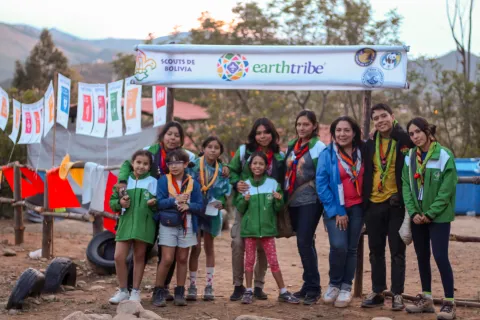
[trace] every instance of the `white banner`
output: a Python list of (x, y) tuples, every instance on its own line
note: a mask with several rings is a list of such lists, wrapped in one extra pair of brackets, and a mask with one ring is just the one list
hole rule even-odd
[(9, 97), (6, 91), (4, 90), (0, 87), (0, 129), (5, 130), (9, 117)]
[(44, 97), (44, 137), (46, 137), (49, 131), (50, 131), (54, 124), (55, 109), (54, 98), (54, 90), (52, 81), (51, 80)]
[(21, 103), (18, 101), (13, 99), (13, 103), (12, 116), (13, 118), (12, 131), (9, 137), (12, 141), (15, 144), (17, 140), (19, 132), (20, 127), (21, 115), (22, 112), (21, 107)]
[(70, 79), (58, 73), (57, 97), (57, 116), (56, 120), (58, 124), (62, 125), (64, 128), (68, 128), (69, 113), (70, 107), (71, 83)]
[(141, 103), (142, 85), (137, 85), (131, 84), (133, 77), (125, 79), (124, 112), (124, 118), (126, 129), (125, 135), (129, 135), (141, 132)]
[(38, 143), (41, 141), (42, 133), (43, 125), (42, 127), (43, 120), (42, 116), (43, 102), (43, 97), (41, 100), (35, 103), (31, 104), (22, 104), (22, 120), (21, 137), (17, 144), (27, 144)]
[(121, 113), (122, 94), (123, 84), (123, 79), (115, 82), (108, 84), (108, 110), (107, 117), (108, 115), (107, 128), (107, 138), (111, 138), (120, 137), (123, 135), (123, 129)]
[(31, 111), (31, 104), (22, 104), (21, 108), (22, 112), (22, 116), (21, 135), (18, 144), (28, 144), (32, 138), (33, 125), (32, 121), (33, 117), (33, 115)]
[(167, 88), (159, 86), (152, 86), (152, 97), (154, 122), (153, 127), (163, 126), (166, 122), (167, 100)]
[(44, 100), (42, 97), (42, 99), (32, 105), (31, 110), (32, 115), (33, 113), (32, 125), (33, 123), (32, 134), (32, 138), (29, 143), (30, 144), (36, 143), (40, 143), (42, 138), (43, 132), (43, 125), (44, 121), (43, 112), (44, 104)]
[(402, 46), (218, 46), (173, 44), (175, 45), (138, 45), (134, 83), (146, 85), (159, 85), (176, 88), (239, 89), (272, 90), (368, 90), (390, 88), (402, 89), (407, 87), (407, 55), (408, 47)]
[(104, 84), (93, 85), (93, 90), (94, 120), (93, 129), (91, 135), (95, 137), (102, 138), (106, 135), (105, 134), (107, 123), (106, 118), (107, 120), (106, 99), (106, 85)]
[(91, 134), (93, 126), (93, 85), (79, 82), (78, 85), (78, 94), (77, 113), (76, 130), (76, 134), (89, 135)]

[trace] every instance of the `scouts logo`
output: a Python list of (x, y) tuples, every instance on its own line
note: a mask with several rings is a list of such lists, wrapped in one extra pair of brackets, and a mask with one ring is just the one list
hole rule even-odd
[(433, 180), (436, 181), (440, 181), (440, 171), (436, 171), (433, 175)]
[(146, 55), (143, 51), (139, 50), (138, 51), (136, 58), (135, 79), (139, 81), (141, 81), (145, 79), (149, 76), (149, 72), (156, 68), (156, 64), (155, 60), (151, 59), (148, 59)]
[(364, 67), (370, 66), (375, 60), (377, 54), (375, 50), (370, 48), (365, 48), (357, 51), (355, 55), (355, 61), (357, 65)]
[(249, 63), (246, 57), (240, 54), (228, 53), (223, 55), (218, 59), (217, 64), (217, 73), (221, 79), (228, 81), (234, 81), (245, 77), (249, 70)]
[(401, 60), (402, 56), (400, 52), (387, 52), (381, 57), (381, 61), (380, 64), (383, 69), (388, 70), (392, 70), (396, 68), (399, 64)]
[(367, 87), (371, 88), (380, 87), (383, 85), (384, 81), (384, 75), (382, 71), (378, 68), (374, 67), (370, 67), (363, 73), (362, 78), (362, 83)]

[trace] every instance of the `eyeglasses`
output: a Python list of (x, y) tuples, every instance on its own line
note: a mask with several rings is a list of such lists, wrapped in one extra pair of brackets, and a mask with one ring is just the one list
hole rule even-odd
[(174, 161), (170, 162), (167, 162), (167, 166), (179, 166), (184, 164), (184, 161)]

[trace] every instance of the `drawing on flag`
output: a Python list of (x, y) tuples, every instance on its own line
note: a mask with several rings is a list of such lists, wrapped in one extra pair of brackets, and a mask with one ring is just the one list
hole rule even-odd
[(44, 121), (43, 116), (44, 103), (44, 99), (42, 97), (42, 99), (33, 104), (32, 105), (31, 111), (33, 118), (31, 121), (32, 123), (32, 137), (28, 144), (39, 143), (40, 143), (42, 138), (43, 132), (43, 125)]
[(17, 141), (18, 136), (20, 127), (21, 115), (21, 103), (18, 101), (13, 99), (13, 107), (12, 111), (13, 119), (12, 131), (9, 137), (15, 145)]
[(54, 117), (55, 113), (54, 104), (54, 92), (53, 83), (51, 80), (50, 83), (45, 94), (44, 99), (44, 131), (43, 136), (46, 137), (49, 131), (50, 131), (54, 124)]
[(140, 85), (130, 84), (133, 77), (125, 79), (125, 88), (124, 117), (126, 129), (125, 135), (129, 135), (141, 132), (141, 98), (142, 86)]
[(107, 116), (106, 107), (106, 86), (103, 84), (98, 84), (93, 87), (93, 95), (94, 101), (93, 99), (94, 120), (93, 129), (91, 135), (95, 137), (102, 138), (105, 136), (106, 126), (106, 114)]
[(4, 90), (0, 87), (0, 129), (5, 130), (6, 126), (8, 122), (9, 114), (9, 97), (6, 91)]
[(93, 85), (84, 83), (78, 83), (78, 96), (77, 113), (76, 130), (76, 134), (86, 135), (90, 135), (92, 131), (93, 125)]
[(107, 138), (111, 138), (120, 137), (123, 135), (123, 127), (122, 120), (120, 116), (123, 84), (123, 79), (115, 82), (108, 84), (108, 96), (107, 129)]
[(166, 115), (167, 107), (166, 109), (167, 93), (167, 88), (160, 86), (152, 86), (152, 96), (153, 110), (154, 122), (153, 127), (163, 126), (166, 122)]
[(68, 78), (58, 73), (57, 100), (57, 120), (56, 118), (57, 123), (61, 125), (67, 129), (68, 127), (70, 104), (71, 80)]

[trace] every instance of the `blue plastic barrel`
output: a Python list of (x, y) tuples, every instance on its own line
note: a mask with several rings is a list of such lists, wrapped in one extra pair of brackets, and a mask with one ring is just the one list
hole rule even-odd
[[(455, 211), (457, 215), (480, 215), (480, 185), (468, 184), (457, 184), (456, 197)], [(455, 161), (458, 176), (480, 176), (480, 158), (456, 158)]]

